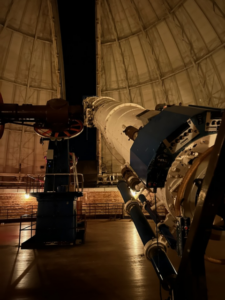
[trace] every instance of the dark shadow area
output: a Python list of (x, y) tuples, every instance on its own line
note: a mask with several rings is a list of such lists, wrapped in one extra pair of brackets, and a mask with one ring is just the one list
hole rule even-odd
[[(82, 104), (83, 98), (86, 95), (96, 95), (96, 74), (95, 39), (95, 1), (80, 1), (76, 2), (73, 8), (66, 1), (58, 0), (60, 23), (62, 40), (64, 63), (65, 72), (66, 94), (67, 99), (71, 105)], [(83, 133), (76, 138), (70, 140), (70, 150), (76, 153), (80, 160), (96, 160), (96, 129), (88, 129), (88, 134), (85, 129)]]

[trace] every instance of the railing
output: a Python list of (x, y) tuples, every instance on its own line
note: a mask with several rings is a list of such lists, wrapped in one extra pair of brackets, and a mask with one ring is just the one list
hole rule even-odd
[[(126, 215), (124, 212), (124, 203), (82, 203), (82, 209), (78, 207), (78, 214), (84, 218), (88, 219), (93, 218), (122, 218)], [(29, 205), (24, 207), (20, 206), (0, 206), (0, 220), (15, 219), (19, 219), (22, 215), (36, 214), (38, 205)], [(160, 208), (160, 207), (156, 210), (160, 217), (165, 217), (165, 208)], [(143, 207), (142, 209), (143, 213), (148, 216), (148, 214)]]
[(44, 190), (44, 176), (38, 176), (36, 177), (28, 174), (26, 178), (26, 194), (35, 193), (43, 192)]
[(108, 217), (116, 217), (121, 218), (123, 217), (124, 205), (123, 203), (82, 203), (82, 213), (86, 215), (86, 218)]
[[(18, 248), (20, 248), (21, 245), (22, 233), (29, 232), (30, 230), (30, 238), (37, 233), (36, 232), (36, 221), (37, 213), (33, 213), (31, 214), (27, 214), (20, 216), (19, 236)], [(78, 231), (84, 229), (84, 231), (86, 227), (85, 223), (86, 219), (85, 215), (81, 214), (83, 215), (76, 215), (77, 221), (76, 225), (75, 227), (67, 228), (70, 229), (76, 230), (77, 233)], [(63, 228), (51, 228), (51, 231), (58, 231), (65, 230), (64, 226)], [(30, 225), (26, 225), (26, 226), (22, 228), (22, 223), (28, 221), (26, 222), (30, 221)], [(48, 230), (48, 228), (44, 228), (40, 229), (39, 227), (38, 231), (44, 231)], [(81, 225), (84, 225), (84, 227), (80, 227), (78, 223), (83, 222), (81, 221), (85, 222)], [(28, 235), (27, 234), (26, 237), (26, 241), (28, 237)], [(58, 243), (62, 245), (62, 242), (58, 242)], [(51, 244), (56, 244), (56, 242), (55, 242)]]
[[(35, 235), (36, 231), (36, 222), (33, 223), (33, 219), (36, 219), (37, 215), (37, 213), (32, 213), (30, 214), (25, 214), (21, 216), (20, 217), (19, 235), (19, 239), (18, 248), (20, 248), (21, 242), (21, 233), (26, 231), (30, 231), (31, 235), (30, 234), (30, 239), (33, 235), (33, 232)], [(26, 221), (26, 220), (30, 219), (30, 225), (26, 226), (27, 227), (22, 228), (22, 222)], [(32, 227), (35, 226), (35, 228)]]
[(37, 212), (37, 205), (30, 205), (28, 206), (0, 206), (0, 219), (4, 220), (5, 219), (17, 219), (21, 217), (21, 215), (33, 214)]
[[(124, 205), (123, 203), (82, 203), (82, 212), (80, 209), (80, 211), (82, 218), (94, 218), (103, 217), (107, 218), (114, 217), (119, 218), (123, 217)], [(38, 205), (30, 205), (28, 206), (0, 206), (0, 220), (13, 219), (18, 219), (22, 216), (27, 216), (32, 214), (36, 214)]]
[(35, 177), (28, 174), (28, 176), (24, 179), (27, 180), (23, 183), (27, 184), (24, 186), (26, 190), (26, 194), (44, 192), (44, 190), (45, 176), (54, 176), (54, 179), (52, 185), (52, 191), (56, 191), (55, 182), (55, 176), (61, 176), (68, 175), (70, 178), (69, 182), (70, 181), (69, 185), (65, 186), (65, 191), (67, 192), (71, 192), (75, 191), (80, 192), (78, 191), (83, 192), (84, 184), (84, 178), (83, 174), (79, 173), (73, 173), (47, 173), (43, 176), (39, 176)]

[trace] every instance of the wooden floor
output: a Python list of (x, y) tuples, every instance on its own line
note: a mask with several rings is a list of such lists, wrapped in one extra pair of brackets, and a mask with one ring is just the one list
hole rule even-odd
[[(133, 224), (130, 220), (118, 220), (114, 221), (104, 220), (92, 220), (88, 222), (86, 240), (86, 244), (68, 248), (59, 248), (40, 250), (17, 250), (19, 228), (18, 224), (10, 224), (0, 225), (0, 299), (16, 299), (14, 300), (27, 299), (72, 299), (81, 300), (86, 299), (123, 300), (160, 300), (159, 291), (160, 287), (159, 282), (151, 263), (147, 261), (143, 255), (143, 247), (139, 237)], [(206, 262), (209, 299), (216, 300), (225, 300), (225, 266), (216, 265)], [(179, 259), (174, 251), (170, 251), (169, 256), (175, 267), (177, 268), (179, 264)], [(163, 292), (163, 299), (165, 300), (168, 296), (167, 292)], [(215, 249), (215, 245), (211, 245), (212, 249)], [(25, 240), (29, 238), (28, 234), (24, 239)]]

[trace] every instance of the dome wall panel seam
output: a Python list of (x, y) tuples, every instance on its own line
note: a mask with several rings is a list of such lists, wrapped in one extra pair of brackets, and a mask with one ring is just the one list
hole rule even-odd
[[(38, 33), (38, 29), (41, 16), (41, 12), (44, 1), (45, 0), (41, 0), (38, 15), (35, 31), (35, 36), (31, 50), (30, 61), (29, 66), (27, 79), (27, 83), (24, 102), (26, 105), (28, 98), (28, 94), (30, 83), (31, 73), (32, 65), (33, 55), (35, 48), (36, 41)], [(22, 129), (20, 142), (19, 155), (18, 166), (19, 164), (19, 171), (21, 171), (22, 165), (22, 149), (24, 146), (23, 142), (24, 136), (24, 126)]]
[[(181, 59), (183, 63), (183, 65), (186, 69), (186, 66), (183, 56), (179, 47), (178, 44), (177, 40), (172, 32), (170, 27), (167, 21), (165, 21), (168, 29), (170, 32), (176, 46), (177, 50), (179, 53)], [(193, 87), (191, 79), (189, 75), (189, 73), (187, 70), (186, 72), (189, 82), (190, 83), (193, 96), (194, 99), (196, 104), (197, 104), (197, 100)]]
[[(143, 30), (146, 31), (147, 31), (153, 28), (162, 22), (169, 17), (167, 14), (166, 14), (148, 27)], [(130, 37), (142, 34), (142, 30), (140, 30), (136, 32), (131, 34), (131, 35), (124, 37), (118, 37), (118, 41), (120, 42), (130, 38)], [(177, 5), (169, 11), (172, 12), (170, 13), (174, 12), (180, 8), (187, 0), (181, 0), (179, 3), (179, 5)], [(114, 43), (116, 43), (116, 41), (115, 39), (110, 41), (104, 41), (104, 38), (102, 38), (102, 42), (101, 43), (102, 45), (106, 45)]]
[[(7, 26), (6, 30), (11, 31), (17, 34), (25, 36), (29, 38), (35, 39), (33, 38), (35, 38), (34, 35), (29, 34), (13, 28), (8, 26)], [(38, 37), (37, 40), (43, 42), (43, 43), (47, 43), (52, 44), (52, 40), (45, 39)], [(4, 25), (2, 24), (0, 24), (0, 25), (2, 28), (3, 30)]]
[(130, 93), (128, 79), (127, 72), (124, 60), (124, 58), (120, 43), (118, 41), (118, 36), (115, 25), (113, 19), (112, 13), (111, 12), (110, 7), (108, 3), (108, 0), (104, 0), (106, 5), (107, 10), (110, 18), (110, 20), (117, 43), (118, 50), (121, 56), (122, 62), (122, 63), (124, 70), (126, 85), (127, 93), (129, 97), (130, 101), (131, 103), (132, 101), (131, 95)]
[[(187, 38), (185, 42), (184, 40), (184, 44), (189, 55), (198, 79), (200, 84), (200, 86), (204, 95), (205, 100), (205, 102), (208, 97), (208, 95), (204, 88), (202, 81), (202, 76), (204, 77), (202, 70), (199, 71), (198, 67), (195, 62), (196, 53), (195, 53), (192, 42), (191, 42), (187, 33), (184, 27), (186, 28), (183, 23), (182, 24), (176, 13), (169, 13), (169, 9), (167, 7), (168, 13), (170, 15), (171, 19), (174, 23), (182, 32), (183, 37)], [(182, 9), (182, 13), (184, 9), (184, 7), (183, 6)], [(185, 19), (187, 17), (189, 17), (185, 15)], [(192, 25), (194, 25), (193, 23), (192, 21)], [(181, 19), (181, 14), (180, 17)], [(189, 46), (189, 50), (188, 48)]]
[(136, 16), (138, 20), (139, 25), (144, 37), (145, 37), (146, 41), (148, 42), (151, 49), (151, 55), (153, 59), (154, 68), (155, 68), (158, 78), (161, 84), (161, 87), (165, 97), (165, 100), (163, 101), (167, 102), (167, 93), (164, 87), (163, 82), (161, 79), (161, 71), (160, 69), (158, 60), (154, 50), (154, 48), (152, 45), (152, 41), (149, 35), (144, 30), (143, 24), (141, 18), (133, 0), (130, 0), (131, 3), (134, 10), (136, 14)]
[[(225, 43), (224, 43), (212, 51), (208, 53), (203, 57), (196, 61), (195, 62), (196, 66), (197, 65), (204, 60), (218, 51), (225, 47)], [(162, 76), (162, 80), (164, 80), (172, 76), (174, 76), (180, 73), (194, 68), (193, 64), (190, 65), (185, 67), (172, 73), (167, 75), (163, 77)], [(141, 83), (137, 85), (133, 86), (129, 86), (129, 89), (132, 89), (137, 87), (144, 86), (149, 84), (153, 84), (159, 81), (157, 80), (159, 79), (155, 79), (155, 80), (144, 82), (146, 83)], [(102, 92), (109, 92), (121, 90), (126, 89), (126, 87), (123, 87), (123, 88), (111, 90), (102, 90)]]
[[(214, 60), (212, 56), (210, 56), (209, 59), (210, 59), (210, 63), (213, 65), (215, 73), (219, 82), (220, 82), (221, 88), (223, 91), (225, 95), (225, 87), (223, 82), (221, 78), (216, 65)], [(196, 22), (193, 21), (194, 25), (196, 26), (196, 28), (199, 32), (199, 34), (202, 38), (205, 44), (205, 46), (208, 52), (213, 49), (209, 49), (207, 43), (204, 39), (204, 38), (199, 30), (199, 28), (197, 28)], [(216, 45), (216, 47), (220, 46), (221, 44), (221, 39), (219, 39), (219, 44)], [(208, 21), (212, 28), (214, 30), (212, 25), (210, 21), (208, 19)], [(193, 20), (192, 17), (192, 16), (189, 17)], [(199, 9), (202, 9), (199, 7), (198, 5)], [(208, 82), (207, 79), (206, 82)], [(196, 1), (195, 2), (196, 4)], [(209, 88), (208, 89), (209, 91)]]

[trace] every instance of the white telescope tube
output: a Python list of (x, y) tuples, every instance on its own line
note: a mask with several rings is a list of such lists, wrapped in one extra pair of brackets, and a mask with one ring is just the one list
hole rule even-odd
[(137, 118), (137, 115), (146, 110), (139, 105), (132, 103), (122, 103), (112, 98), (106, 97), (91, 97), (84, 100), (85, 120), (85, 125), (89, 126), (91, 124), (98, 128), (104, 136), (110, 148), (115, 148), (118, 153), (123, 157), (126, 163), (130, 164), (130, 149), (133, 145), (133, 141), (123, 132), (127, 126), (132, 126), (138, 129), (143, 126), (143, 122)]

